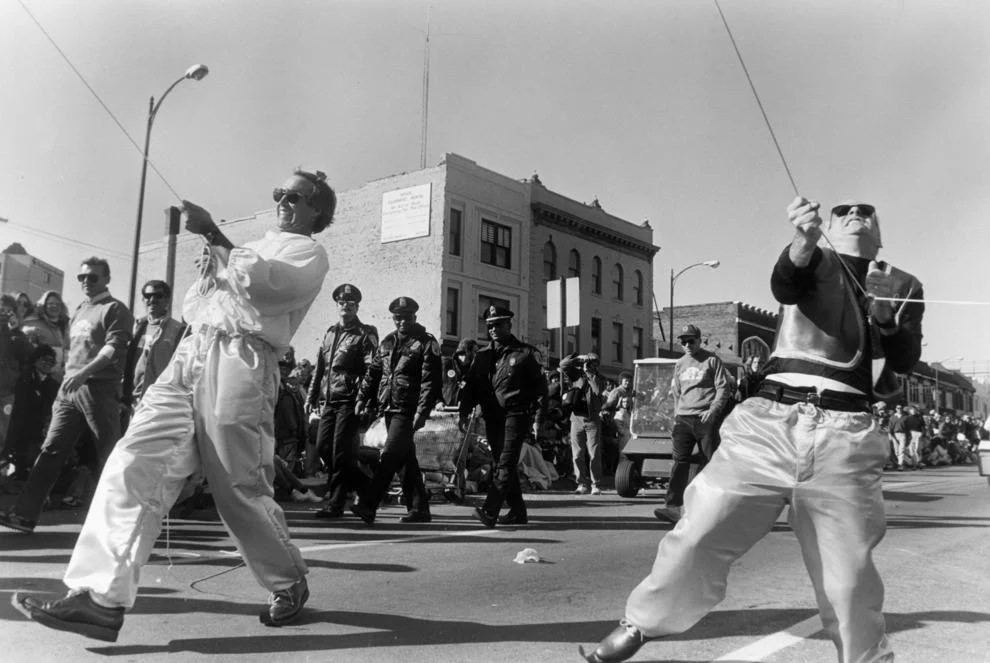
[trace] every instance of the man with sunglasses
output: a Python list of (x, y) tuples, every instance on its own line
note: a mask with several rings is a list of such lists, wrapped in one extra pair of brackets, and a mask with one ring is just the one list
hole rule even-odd
[(344, 507), (348, 493), (363, 488), (368, 479), (358, 466), (359, 432), (361, 420), (354, 412), (359, 387), (373, 360), (378, 344), (378, 332), (374, 326), (363, 324), (357, 316), (363, 293), (355, 286), (345, 282), (333, 290), (332, 297), (337, 305), (339, 322), (331, 326), (325, 334), (309, 389), (307, 404), (311, 411), (318, 411), (322, 400), (323, 406), (318, 426), (316, 448), (327, 469), (327, 506), (317, 511), (314, 516), (319, 519), (340, 519), (344, 514)]
[(128, 419), (149, 385), (153, 384), (170, 360), (187, 326), (169, 315), (171, 300), (171, 287), (163, 280), (149, 280), (143, 286), (141, 292), (146, 314), (136, 322), (125, 365), (123, 388), (124, 395), (123, 402), (127, 408), (126, 419)]
[(377, 510), (396, 472), (402, 469), (402, 498), (408, 513), (399, 520), (404, 523), (430, 522), (429, 496), (418, 464), (413, 433), (424, 427), (441, 394), (441, 354), (437, 339), (416, 322), (417, 302), (410, 297), (400, 296), (388, 305), (396, 330), (383, 338), (361, 385), (355, 409), (358, 417), (374, 410), (385, 417), (387, 435), (379, 466), (369, 484), (359, 492), (359, 502), (350, 509), (368, 525), (373, 525)]
[(908, 373), (921, 355), (923, 287), (915, 277), (877, 259), (881, 241), (875, 207), (855, 200), (834, 208), (827, 224), (819, 217), (819, 203), (798, 197), (786, 209), (795, 235), (772, 268), (771, 289), (781, 308), (775, 345), (756, 395), (738, 404), (722, 424), (719, 451), (685, 491), (685, 517), (661, 541), (652, 571), (628, 597), (624, 619), (587, 659), (599, 663), (627, 660), (648, 640), (686, 631), (724, 598), (730, 565), (769, 532), (785, 506), (813, 584), (823, 626), (835, 645), (839, 661), (870, 663), (894, 661), (894, 655), (885, 634), (882, 583), (871, 554), (886, 532), (881, 478), (888, 455), (888, 440), (872, 419), (871, 402), (898, 400), (898, 373)]
[(98, 465), (102, 466), (120, 436), (120, 419), (119, 406), (124, 363), (134, 321), (126, 305), (112, 297), (108, 289), (110, 270), (108, 261), (92, 256), (82, 262), (77, 277), (85, 298), (74, 312), (70, 325), (65, 375), (52, 408), (52, 416), (47, 435), (14, 508), (6, 514), (0, 514), (0, 525), (26, 534), (34, 531), (45, 501), (60, 475), (80, 437), (88, 429), (94, 444)]
[(110, 642), (116, 641), (126, 610), (136, 602), (139, 575), (160, 533), (161, 523), (189, 476), (201, 470), (209, 483), (217, 509), (249, 571), (270, 594), (258, 618), (269, 627), (295, 622), (308, 598), (307, 567), (291, 538), (283, 511), (274, 500), (274, 409), (279, 380), (278, 357), (289, 348), (291, 339), (321, 288), (330, 263), (325, 249), (311, 237), (331, 225), (337, 198), (321, 173), (295, 172), (275, 193), (275, 227), (260, 239), (235, 248), (205, 209), (185, 200), (182, 205), (186, 229), (205, 238), (211, 247), (211, 268), (187, 292), (182, 313), (192, 331), (180, 343), (160, 378), (146, 389), (127, 431), (109, 457), (64, 576), (69, 596), (53, 601), (18, 593), (13, 596), (14, 608), (43, 625)]
[[(489, 529), (501, 525), (525, 525), (529, 520), (519, 478), (519, 460), (525, 439), (531, 435), (535, 416), (537, 425), (541, 425), (546, 413), (547, 385), (536, 348), (518, 340), (511, 331), (514, 313), (506, 308), (492, 305), (486, 312), (486, 324), (491, 343), (478, 351), (466, 377), (460, 404), (461, 429), (465, 430), (471, 413), (477, 404), (481, 406), (487, 438), (494, 458), (493, 477), (484, 504), (474, 509), (474, 516)], [(499, 512), (504, 503), (508, 508), (507, 514), (500, 516)]]
[[(698, 326), (687, 324), (678, 337), (684, 353), (676, 363), (671, 388), (675, 406), (675, 423), (672, 431), (673, 463), (664, 506), (655, 510), (654, 515), (659, 519), (676, 523), (681, 517), (684, 493), (689, 481), (691, 463), (697, 459), (700, 471), (715, 453), (718, 432), (716, 424), (731, 395), (729, 375), (719, 356), (701, 347), (701, 335)], [(694, 455), (696, 446), (700, 451), (700, 458)]]

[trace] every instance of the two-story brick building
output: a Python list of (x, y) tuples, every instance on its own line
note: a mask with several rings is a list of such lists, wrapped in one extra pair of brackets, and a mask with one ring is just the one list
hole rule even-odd
[[(441, 341), (448, 354), (462, 337), (485, 339), (484, 311), (495, 303), (515, 310), (514, 331), (521, 339), (545, 349), (548, 363), (555, 364), (561, 353), (546, 328), (547, 245), (554, 246), (553, 275), (581, 275), (582, 326), (569, 335), (568, 345), (579, 351), (602, 349), (602, 371), (611, 376), (630, 366), (633, 358), (654, 354), (651, 319), (654, 244), (652, 228), (646, 223), (636, 225), (605, 212), (597, 203), (584, 204), (548, 190), (536, 179), (512, 179), (452, 153), (435, 167), (385, 177), (351, 190), (338, 191), (338, 207), (333, 226), (315, 237), (329, 252), (331, 268), (322, 292), (293, 340), (299, 357), (313, 357), (326, 328), (337, 319), (330, 293), (337, 284), (350, 281), (363, 291), (360, 317), (384, 333), (393, 329), (387, 303), (399, 295), (412, 296), (420, 305), (418, 320)], [(199, 238), (183, 233), (176, 243), (176, 306), (197, 275), (191, 265), (203, 246)], [(222, 229), (236, 245), (257, 238), (274, 225), (274, 209), (225, 222)], [(164, 239), (142, 245), (138, 280), (164, 277), (168, 243)]]

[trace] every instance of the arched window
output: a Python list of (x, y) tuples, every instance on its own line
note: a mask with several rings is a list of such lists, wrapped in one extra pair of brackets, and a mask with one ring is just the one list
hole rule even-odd
[(581, 260), (579, 252), (575, 249), (573, 249), (569, 252), (568, 275), (570, 277), (579, 277), (581, 273)]
[(634, 270), (634, 303), (639, 306), (643, 305), (644, 298), (643, 287), (643, 276), (641, 270)]
[(547, 241), (544, 246), (543, 255), (543, 274), (544, 280), (548, 281), (556, 279), (556, 264), (557, 260), (555, 247), (552, 241)]
[(624, 272), (621, 264), (617, 263), (614, 266), (612, 274), (613, 276), (613, 295), (615, 299), (622, 300), (624, 297)]
[(602, 291), (602, 261), (598, 256), (594, 256), (592, 264), (592, 293), (600, 295)]

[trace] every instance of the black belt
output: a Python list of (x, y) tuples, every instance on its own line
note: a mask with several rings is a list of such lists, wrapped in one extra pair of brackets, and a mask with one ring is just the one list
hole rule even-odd
[(862, 395), (826, 390), (819, 392), (813, 387), (793, 387), (768, 381), (761, 383), (756, 395), (785, 405), (806, 402), (826, 410), (834, 410), (848, 412), (867, 412), (871, 410), (870, 401)]

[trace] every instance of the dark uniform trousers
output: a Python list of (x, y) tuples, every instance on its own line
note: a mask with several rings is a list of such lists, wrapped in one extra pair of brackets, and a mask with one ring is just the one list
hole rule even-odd
[(328, 472), (327, 492), (329, 508), (343, 508), (348, 493), (352, 491), (360, 492), (366, 488), (369, 479), (358, 467), (358, 454), (360, 443), (359, 431), (360, 421), (354, 413), (354, 404), (346, 402), (325, 404), (320, 418), (317, 435), (316, 448)]
[(483, 413), (488, 441), (493, 454), (494, 474), (483, 508), (486, 513), (497, 515), (504, 502), (509, 507), (510, 514), (526, 516), (526, 507), (522, 493), (519, 477), (518, 467), (522, 446), (532, 426), (531, 414), (523, 413), (508, 413), (500, 409), (496, 411)]
[(676, 415), (672, 435), (673, 462), (666, 500), (668, 506), (682, 506), (684, 493), (689, 482), (691, 465), (696, 444), (700, 449), (703, 459), (699, 464), (699, 471), (713, 457), (717, 444), (716, 430), (714, 419), (702, 423), (700, 415)]
[(403, 503), (410, 512), (429, 513), (429, 497), (417, 459), (413, 428), (414, 414), (404, 413), (385, 413), (387, 435), (378, 470), (365, 491), (359, 493), (363, 504), (377, 509), (386, 493), (394, 475), (403, 468), (402, 482)]

